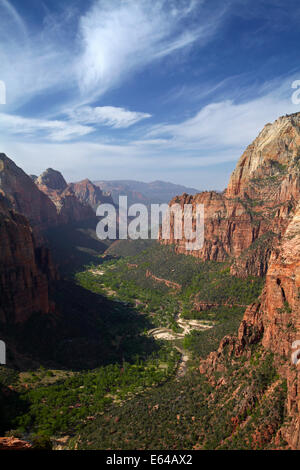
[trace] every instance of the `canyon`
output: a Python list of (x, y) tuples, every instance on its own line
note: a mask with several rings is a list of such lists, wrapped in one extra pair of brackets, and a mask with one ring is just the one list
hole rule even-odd
[(178, 204), (183, 208), (185, 204), (192, 204), (194, 212), (197, 204), (203, 204), (205, 212), (205, 225), (204, 244), (201, 250), (187, 251), (185, 245), (187, 240), (183, 237), (180, 241), (174, 238), (174, 216), (171, 220), (172, 224), (170, 240), (161, 240), (162, 244), (174, 244), (177, 252), (197, 257), (206, 260), (223, 261), (227, 259), (232, 259), (231, 272), (238, 276), (256, 275), (263, 276), (267, 273), (269, 259), (271, 255), (272, 247), (278, 243), (292, 218), (300, 196), (300, 181), (299, 177), (300, 161), (300, 113), (282, 117), (272, 124), (267, 124), (256, 139), (246, 150), (241, 157), (225, 191), (221, 193), (206, 191), (193, 196), (186, 194), (173, 198), (169, 205)]
[[(196, 251), (186, 251), (186, 239), (176, 240), (172, 230), (170, 240), (159, 240), (160, 245), (172, 245), (178, 255), (193, 256), (206, 262), (226, 263), (233, 278), (265, 277), (264, 288), (258, 300), (246, 307), (237, 335), (226, 335), (221, 341), (218, 348), (200, 361), (198, 368), (200, 374), (206, 377), (214, 390), (208, 399), (208, 407), (218, 393), (223, 393), (222, 407), (234, 395), (240, 398), (231, 424), (233, 431), (226, 441), (232, 440), (247, 427), (252, 412), (269, 400), (279, 383), (286, 383), (284, 402), (286, 417), (282, 423), (276, 414), (260, 421), (251, 433), (250, 448), (277, 448), (300, 449), (299, 365), (291, 362), (292, 346), (300, 337), (300, 113), (281, 117), (271, 124), (267, 124), (241, 157), (224, 192), (207, 191), (193, 195), (184, 194), (173, 198), (169, 204), (192, 205), (195, 213), (196, 204), (203, 204), (205, 213), (205, 233), (203, 249)], [(0, 322), (5, 325), (25, 323), (36, 312), (46, 315), (59, 313), (50, 292), (59, 278), (59, 268), (53, 263), (47, 240), (47, 230), (76, 222), (80, 224), (88, 220), (95, 220), (95, 208), (102, 203), (112, 202), (112, 198), (89, 180), (68, 184), (59, 172), (49, 169), (38, 177), (29, 177), (4, 154), (0, 154), (0, 237), (2, 241), (0, 251)], [(267, 363), (271, 354), (276, 371), (273, 382), (264, 389), (256, 388), (247, 374), (250, 369), (254, 378), (258, 368)], [(163, 288), (169, 288), (174, 293), (181, 290), (181, 284), (156, 274), (147, 264), (145, 279)], [(218, 303), (207, 302), (195, 297), (195, 311), (202, 313), (222, 306)], [(128, 263), (128, 267), (133, 272), (138, 265)], [(229, 301), (224, 306), (231, 306)]]
[[(272, 125), (267, 125), (253, 144), (249, 147), (241, 158), (232, 176), (227, 189), (222, 198), (227, 211), (234, 198), (239, 197), (239, 202), (235, 202), (235, 210), (241, 209), (242, 226), (229, 235), (224, 245), (219, 245), (222, 249), (222, 253), (227, 253), (236, 257), (231, 270), (236, 274), (241, 274), (241, 270), (266, 275), (265, 286), (258, 303), (250, 305), (246, 310), (237, 336), (227, 337), (223, 339), (217, 352), (211, 353), (209, 357), (200, 363), (200, 372), (211, 377), (216, 370), (223, 374), (226, 369), (224, 362), (229, 361), (234, 362), (237, 357), (250, 358), (252, 345), (261, 345), (264, 353), (272, 352), (279, 376), (287, 380), (287, 420), (277, 432), (273, 442), (274, 447), (284, 440), (288, 449), (300, 449), (299, 366), (291, 362), (292, 344), (300, 338), (300, 213), (299, 196), (300, 174), (299, 158), (300, 130), (300, 114), (282, 117)], [(249, 214), (247, 227), (245, 208), (247, 201), (259, 201), (259, 197), (263, 202), (256, 211), (255, 217), (259, 217), (256, 227), (253, 232), (253, 216)], [(255, 246), (251, 251), (251, 246), (271, 230), (274, 236), (270, 245), (265, 239), (259, 249)], [(232, 217), (233, 212), (229, 212), (229, 219), (224, 223), (228, 226), (237, 222)], [(198, 256), (215, 256), (206, 246), (207, 251)], [(215, 230), (214, 222), (209, 220), (209, 229)], [(260, 435), (262, 430), (257, 429), (255, 434)], [(272, 439), (272, 431), (267, 438)]]
[(87, 221), (96, 226), (97, 220), (95, 214), (95, 209), (99, 204), (112, 201), (109, 195), (105, 196), (100, 189), (87, 180), (77, 184), (67, 184), (60, 172), (48, 168), (40, 177), (30, 177), (9, 158), (1, 152), (0, 157), (0, 237), (1, 241), (0, 254), (0, 321), (6, 324), (23, 323), (35, 313), (39, 312), (45, 314), (54, 313), (56, 309), (54, 301), (50, 299), (49, 293), (54, 282), (59, 279), (59, 268), (53, 260), (47, 237), (47, 231), (54, 228), (59, 229), (74, 223), (81, 224)]

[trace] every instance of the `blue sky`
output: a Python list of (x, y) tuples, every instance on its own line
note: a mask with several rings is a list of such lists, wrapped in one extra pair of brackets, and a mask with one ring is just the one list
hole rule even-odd
[(83, 179), (136, 179), (146, 181), (160, 179), (204, 189), (223, 189), (240, 155), (265, 124), (284, 114), (298, 111), (300, 107), (292, 103), (292, 82), (300, 79), (299, 49), (300, 37), (300, 4), (297, 0), (31, 0), (0, 0), (0, 79), (6, 83), (6, 105), (0, 105), (0, 150), (6, 153), (27, 172), (38, 174), (49, 166), (61, 170), (68, 181)]

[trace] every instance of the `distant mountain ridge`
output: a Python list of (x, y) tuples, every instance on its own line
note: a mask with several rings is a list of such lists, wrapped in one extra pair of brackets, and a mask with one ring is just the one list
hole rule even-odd
[(103, 191), (110, 192), (115, 203), (118, 204), (119, 195), (127, 195), (129, 204), (140, 203), (148, 205), (156, 203), (156, 204), (167, 203), (174, 197), (181, 194), (186, 193), (194, 195), (200, 192), (200, 190), (194, 188), (190, 188), (182, 185), (161, 181), (156, 181), (148, 183), (132, 180), (113, 180), (107, 181), (105, 180), (94, 181), (94, 184), (100, 187)]
[[(59, 278), (57, 267), (72, 262), (74, 249), (80, 260), (86, 254), (87, 260), (103, 251), (102, 242), (96, 239), (95, 229), (97, 222), (95, 207), (109, 199), (97, 186), (86, 180), (76, 185), (68, 185), (60, 172), (49, 168), (38, 177), (34, 175), (29, 176), (2, 152), (0, 154), (0, 324), (24, 323), (36, 313), (41, 314), (58, 313), (55, 304), (50, 295), (53, 283)], [(52, 263), (52, 253), (56, 259)]]
[(47, 196), (54, 204), (57, 210), (58, 222), (62, 224), (68, 224), (77, 221), (81, 221), (93, 218), (94, 216), (94, 212), (90, 206), (81, 202), (76, 196), (72, 188), (69, 187), (60, 172), (49, 168), (40, 175), (35, 182), (35, 183), (39, 190)]
[(94, 185), (90, 180), (86, 179), (77, 183), (70, 183), (68, 186), (69, 189), (74, 192), (75, 196), (79, 199), (81, 203), (90, 206), (96, 213), (97, 207), (101, 204), (113, 204), (113, 200), (110, 194), (107, 194), (101, 190), (99, 186)]

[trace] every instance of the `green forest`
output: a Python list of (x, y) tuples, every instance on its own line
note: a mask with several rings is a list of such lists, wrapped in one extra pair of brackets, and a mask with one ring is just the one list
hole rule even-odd
[[(30, 435), (42, 447), (64, 436), (68, 436), (68, 445), (83, 448), (118, 448), (122, 449), (147, 448), (154, 445), (158, 448), (176, 448), (193, 448), (212, 425), (210, 413), (206, 405), (207, 394), (211, 393), (211, 385), (197, 371), (199, 360), (217, 348), (224, 335), (236, 333), (246, 305), (258, 299), (264, 280), (252, 277), (240, 280), (230, 274), (230, 263), (203, 262), (194, 258), (176, 254), (172, 247), (156, 246), (143, 246), (131, 256), (105, 255), (74, 274), (73, 284), (79, 291), (70, 288), (69, 303), (70, 314), (74, 314), (72, 303), (84, 305), (84, 298), (93, 301), (94, 309), (91, 326), (95, 331), (95, 348), (90, 350), (92, 364), (101, 364), (89, 369), (72, 366), (72, 360), (61, 367), (54, 367), (48, 363), (38, 368), (17, 372), (4, 367), (0, 368), (2, 431), (17, 436)], [(64, 358), (73, 357), (73, 342), (63, 340), (61, 344)], [(217, 429), (204, 445), (213, 448), (222, 437)], [(152, 331), (170, 332), (168, 339), (155, 337)], [(231, 403), (224, 415), (224, 422), (233, 411), (235, 403)], [(101, 331), (108, 331), (105, 342), (101, 344)], [(189, 359), (181, 372), (183, 354)], [(14, 392), (7, 398), (4, 390), (8, 388)], [(59, 361), (61, 356), (57, 353), (52, 362)], [(225, 426), (222, 432), (225, 436), (229, 431)], [(201, 327), (193, 329), (194, 322)], [(217, 427), (222, 428), (222, 419)], [(36, 330), (41, 325), (37, 321)]]

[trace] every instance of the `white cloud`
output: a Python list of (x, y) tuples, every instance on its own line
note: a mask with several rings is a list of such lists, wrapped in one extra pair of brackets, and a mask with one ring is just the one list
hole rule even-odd
[[(238, 103), (233, 100), (222, 101), (205, 106), (193, 117), (175, 125), (163, 125), (152, 127), (151, 131), (139, 139), (121, 145), (110, 142), (75, 142), (50, 143), (15, 141), (1, 140), (1, 150), (7, 153), (30, 173), (39, 173), (46, 167), (52, 166), (63, 172), (69, 180), (79, 180), (86, 176), (92, 179), (110, 179), (131, 178), (133, 174), (136, 179), (145, 179), (145, 174), (150, 179), (167, 179), (201, 188), (214, 188), (221, 189), (226, 186), (230, 170), (245, 148), (249, 145), (266, 123), (271, 122), (281, 115), (298, 111), (298, 107), (292, 104), (291, 99), (293, 77), (281, 83), (264, 84), (265, 95), (244, 103)], [(18, 123), (18, 130), (22, 126), (29, 132), (34, 125), (57, 136), (61, 131), (64, 139), (74, 133), (89, 132), (90, 128), (86, 126), (78, 127), (64, 127), (64, 123), (58, 121), (49, 128), (49, 123), (27, 121)], [(219, 164), (222, 171), (214, 167), (217, 174), (216, 178), (204, 168)], [(0, 126), (4, 118), (0, 114)]]
[[(214, 16), (199, 18), (196, 25), (187, 31), (183, 26), (183, 22), (202, 6), (203, 0), (183, 0), (176, 2), (168, 0), (95, 0), (84, 15), (80, 16), (77, 10), (70, 7), (62, 14), (53, 18), (50, 13), (44, 18), (42, 27), (39, 31), (28, 26), (8, 0), (0, 0), (0, 47), (1, 79), (7, 83), (7, 108), (14, 111), (33, 98), (46, 92), (64, 90), (68, 92), (68, 100), (71, 105), (90, 104), (110, 89), (115, 87), (125, 80), (131, 73), (141, 70), (144, 66), (184, 48), (196, 42), (203, 45), (214, 34), (223, 12), (217, 12)], [(62, 111), (63, 102), (58, 111)]]
[[(21, 121), (21, 113), (17, 110), (32, 100), (38, 100), (46, 110), (43, 117), (44, 123), (39, 119), (35, 122), (37, 130), (64, 127), (48, 120), (68, 114), (68, 109), (75, 109), (71, 118), (74, 122), (66, 122), (64, 130), (51, 133), (51, 139), (69, 138), (78, 134), (65, 129), (75, 128), (76, 123), (86, 124), (90, 123), (101, 124), (115, 128), (125, 128), (151, 116), (147, 113), (131, 111), (119, 107), (107, 106), (92, 107), (93, 103), (106, 92), (124, 82), (130, 74), (141, 70), (144, 66), (161, 59), (198, 41), (198, 45), (204, 44), (214, 33), (223, 13), (217, 13), (205, 18), (198, 15), (193, 27), (187, 31), (183, 23), (200, 9), (205, 0), (151, 0), (95, 0), (84, 15), (80, 16), (76, 9), (70, 8), (59, 16), (46, 15), (40, 30), (29, 27), (8, 0), (0, 0), (0, 79), (6, 83), (7, 92), (5, 112), (10, 115), (15, 114), (15, 126), (12, 125), (11, 117), (6, 118), (9, 122), (1, 129), (8, 131), (13, 128), (16, 134), (16, 123)], [(27, 121), (24, 127), (24, 134), (33, 133), (35, 120)], [(77, 127), (79, 135), (90, 133), (90, 129)], [(60, 93), (61, 101), (49, 99), (52, 94)]]
[(77, 70), (79, 83), (83, 94), (94, 98), (104, 93), (110, 88), (114, 87), (134, 72), (157, 59), (164, 57), (197, 41), (203, 44), (215, 33), (219, 20), (222, 16), (222, 12), (216, 12), (213, 18), (197, 16), (197, 25), (182, 34), (182, 25), (186, 18), (202, 5), (202, 1), (189, 0), (178, 2), (170, 15), (170, 8), (174, 2), (166, 0), (122, 0), (98, 0), (85, 16), (81, 18), (79, 38), (83, 48), (81, 57)]
[[(116, 172), (115, 177), (135, 175), (144, 172), (155, 175), (155, 179), (162, 177), (163, 173), (171, 175), (173, 171), (189, 171), (213, 164), (234, 161), (257, 134), (265, 124), (283, 114), (297, 111), (290, 99), (292, 78), (282, 83), (267, 84), (258, 97), (249, 99), (249, 94), (241, 95), (237, 90), (230, 96), (224, 82), (224, 95), (215, 99), (190, 117), (172, 125), (163, 123), (151, 128), (142, 136), (136, 131), (134, 135), (135, 140), (121, 145), (85, 142), (68, 142), (92, 133), (101, 125), (118, 129), (127, 128), (144, 119), (150, 118), (150, 114), (111, 106), (92, 106), (104, 93), (118, 86), (134, 73), (138, 72), (155, 61), (195, 44), (200, 48), (213, 36), (225, 12), (216, 12), (207, 17), (199, 13), (203, 0), (97, 0), (82, 18), (71, 13), (58, 21), (45, 18), (43, 30), (39, 32), (28, 30), (23, 20), (7, 0), (0, 0), (0, 79), (7, 83), (7, 105), (4, 113), (0, 114), (1, 150), (6, 151), (15, 159), (20, 158), (26, 171), (37, 172), (36, 163), (38, 157), (42, 169), (52, 166), (64, 171), (70, 179), (79, 179), (85, 176), (103, 178), (102, 170)], [(33, 98), (47, 109), (43, 118), (24, 118), (16, 109)], [(50, 91), (56, 93), (63, 89), (68, 92), (67, 98), (61, 93), (62, 101), (57, 100), (53, 112)], [(200, 78), (199, 85), (203, 96), (210, 97), (220, 86), (206, 90)], [(68, 21), (72, 21), (73, 38), (64, 41), (68, 28)], [(193, 110), (196, 104), (195, 93), (190, 93), (193, 98)], [(19, 136), (15, 143), (8, 135)], [(241, 102), (241, 97), (248, 96), (248, 100)], [(194, 14), (196, 21), (190, 22)], [(114, 176), (106, 173), (107, 178)]]
[[(293, 91), (290, 87), (294, 77), (284, 82), (264, 84), (264, 95), (244, 103), (238, 103), (233, 100), (226, 100), (210, 104), (202, 109), (193, 117), (175, 125), (161, 125), (153, 127), (148, 133), (135, 140), (122, 144), (116, 144), (113, 140), (109, 142), (82, 142), (42, 143), (38, 141), (25, 142), (22, 138), (12, 141), (1, 138), (1, 151), (10, 153), (13, 159), (20, 157), (25, 166), (26, 171), (36, 173), (48, 166), (56, 167), (65, 173), (68, 179), (78, 180), (84, 177), (103, 179), (129, 178), (134, 174), (136, 178), (142, 179), (142, 174), (152, 175), (154, 179), (168, 178), (180, 182), (180, 172), (186, 175), (186, 184), (203, 187), (206, 181), (197, 184), (198, 174), (200, 182), (205, 167), (236, 161), (246, 147), (257, 135), (266, 123), (275, 120), (281, 115), (298, 111), (298, 107), (292, 104), (290, 96)], [(44, 132), (53, 139), (61, 141), (88, 134), (94, 129), (86, 124), (92, 122), (95, 118), (93, 109), (92, 116), (86, 116), (86, 123), (34, 120), (0, 114), (0, 127), (8, 126), (11, 132), (31, 134), (37, 131)], [(225, 188), (227, 174), (225, 169), (223, 185)], [(41, 168), (35, 169), (38, 161)], [(214, 187), (212, 179), (210, 187)], [(190, 183), (187, 179), (190, 174)], [(218, 188), (222, 187), (220, 182)]]
[(50, 121), (50, 120), (27, 118), (19, 116), (1, 113), (0, 114), (0, 122), (1, 130), (13, 135), (34, 136), (41, 132), (43, 133), (43, 137), (55, 141), (65, 141), (84, 136), (94, 131), (93, 127), (86, 126), (79, 124), (70, 122), (55, 120)]
[[(6, 83), (7, 91), (7, 103), (6, 108), (10, 111), (14, 110), (46, 91), (73, 87), (75, 79), (72, 79), (72, 73), (74, 58), (63, 41), (58, 31), (53, 31), (51, 24), (45, 21), (43, 29), (34, 32), (29, 28), (15, 9), (7, 0), (0, 0), (0, 60), (1, 68), (0, 73), (1, 79)], [(63, 25), (58, 23), (57, 28), (63, 30)]]
[(115, 107), (109, 106), (99, 107), (83, 106), (71, 111), (69, 114), (72, 120), (85, 124), (101, 124), (118, 129), (119, 128), (127, 128), (142, 120), (146, 119), (151, 117), (151, 115), (146, 113), (130, 111), (120, 107)]
[(233, 100), (228, 100), (212, 103), (204, 107), (194, 116), (178, 124), (171, 125), (165, 124), (155, 126), (147, 133), (147, 138), (165, 139), (167, 147), (180, 148), (187, 150), (198, 150), (200, 155), (208, 151), (231, 148), (232, 150), (241, 149), (249, 144), (257, 135), (264, 125), (276, 119), (281, 115), (298, 111), (297, 107), (292, 103), (291, 98), (292, 93), (291, 84), (293, 80), (289, 79), (281, 83), (265, 84), (266, 94), (257, 98), (239, 104)]
[(8, 113), (0, 113), (0, 125), (2, 134), (25, 136), (29, 137), (40, 138), (53, 141), (67, 141), (85, 136), (95, 131), (96, 129), (95, 125), (103, 125), (118, 129), (123, 128), (127, 128), (144, 119), (152, 117), (150, 114), (129, 111), (123, 108), (113, 107), (93, 107), (85, 106), (69, 111), (69, 120), (42, 119), (30, 118)]
[[(4, 17), (5, 21), (12, 19), (16, 25), (17, 25), (24, 34), (26, 34), (26, 28), (24, 23), (21, 17), (16, 10), (9, 2), (8, 0), (0, 0), (0, 7), (2, 10), (2, 14)], [(7, 16), (6, 16), (8, 13), (8, 19)]]

